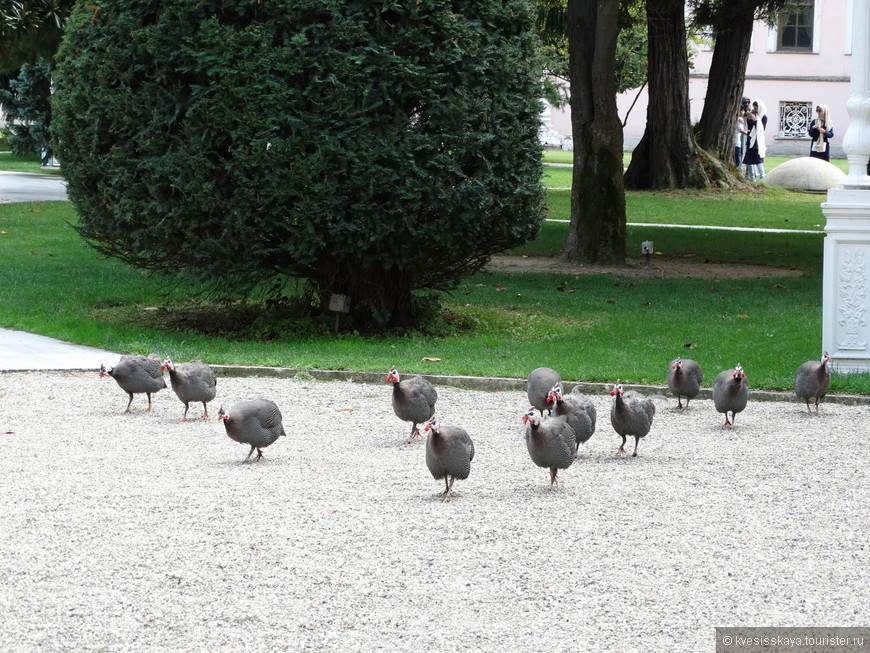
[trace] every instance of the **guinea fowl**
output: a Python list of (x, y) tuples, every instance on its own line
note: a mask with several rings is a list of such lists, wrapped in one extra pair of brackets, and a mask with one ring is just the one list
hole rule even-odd
[(442, 500), (447, 501), (452, 490), (452, 486), (456, 478), (463, 480), (468, 478), (474, 456), (474, 445), (468, 433), (463, 428), (452, 426), (440, 426), (437, 420), (433, 418), (426, 423), (424, 430), (429, 433), (426, 445), (426, 464), (435, 479), (445, 479), (445, 490), (442, 494)]
[(681, 397), (686, 396), (686, 409), (689, 405), (689, 401), (697, 396), (700, 390), (700, 385), (703, 379), (703, 372), (701, 368), (694, 360), (677, 358), (670, 363), (667, 380), (667, 384), (671, 392), (678, 397), (678, 409), (683, 409)]
[(186, 417), (190, 402), (203, 402), (204, 412), (201, 418), (205, 419), (209, 418), (207, 403), (215, 398), (216, 392), (216, 377), (211, 368), (200, 360), (195, 360), (177, 365), (168, 357), (164, 360), (163, 367), (168, 370), (172, 388), (185, 407), (181, 421), (188, 421)]
[[(749, 396), (749, 387), (748, 380), (741, 365), (738, 364), (735, 368), (722, 371), (716, 377), (713, 384), (712, 397), (717, 411), (725, 414), (725, 425), (733, 425), (737, 413), (742, 411), (746, 407)], [(731, 411), (731, 417), (730, 422), (728, 415)]]
[(820, 361), (808, 361), (799, 366), (795, 374), (795, 380), (794, 391), (797, 396), (805, 401), (809, 412), (813, 413), (810, 407), (810, 399), (814, 399), (816, 414), (819, 414), (819, 399), (826, 395), (830, 382), (830, 370), (827, 364), (833, 359), (825, 352)]
[(522, 419), (527, 426), (524, 435), (529, 454), (532, 460), (537, 466), (549, 469), (551, 487), (558, 482), (557, 475), (559, 469), (567, 469), (573, 463), (577, 449), (575, 432), (563, 417), (552, 417), (542, 420), (540, 412), (532, 405)]
[(222, 420), (228, 436), (235, 441), (252, 446), (244, 461), (248, 461), (256, 448), (257, 455), (253, 460), (259, 460), (263, 457), (262, 449), (272, 444), (280, 437), (286, 435), (282, 422), (282, 416), (276, 404), (270, 400), (262, 399), (240, 402), (232, 407), (226, 412), (222, 406), (219, 410), (218, 418)]
[(575, 433), (575, 441), (578, 446), (589, 440), (595, 431), (597, 412), (592, 401), (583, 395), (576, 386), (570, 395), (564, 395), (561, 383), (554, 385), (549, 394), (548, 401), (554, 401), (554, 411), (555, 416), (564, 418)]
[(151, 394), (167, 387), (163, 375), (161, 360), (153, 354), (148, 357), (140, 355), (124, 355), (114, 367), (110, 368), (101, 365), (100, 377), (112, 377), (129, 396), (129, 401), (124, 413), (131, 413), (130, 407), (135, 394), (146, 393), (148, 400), (147, 412), (152, 410)]
[(437, 392), (430, 382), (418, 375), (402, 381), (396, 367), (392, 367), (384, 380), (393, 384), (392, 405), (395, 413), (401, 420), (412, 422), (412, 428), (409, 440), (420, 436), (418, 424), (424, 423), (433, 417), (437, 398)]
[(611, 406), (611, 422), (614, 429), (622, 438), (622, 443), (616, 454), (625, 454), (624, 446), (628, 435), (634, 436), (636, 440), (633, 457), (637, 457), (637, 449), (640, 439), (649, 433), (655, 413), (655, 406), (651, 399), (646, 398), (634, 391), (625, 391), (618, 381), (609, 395), (615, 398)]
[(533, 370), (529, 375), (526, 383), (526, 387), (529, 403), (540, 411), (542, 415), (545, 410), (551, 415), (554, 403), (549, 397), (550, 390), (556, 385), (561, 383), (561, 377), (558, 372), (550, 368), (544, 367), (540, 367)]

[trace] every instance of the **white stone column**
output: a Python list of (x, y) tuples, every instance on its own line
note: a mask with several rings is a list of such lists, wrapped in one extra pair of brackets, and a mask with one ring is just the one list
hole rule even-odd
[(870, 177), (867, 173), (868, 158), (870, 158), (870, 60), (868, 42), (870, 35), (870, 0), (853, 0), (851, 74), (850, 97), (845, 106), (851, 123), (844, 136), (843, 148), (849, 162), (849, 173), (843, 183), (844, 187), (870, 187)]
[(846, 106), (851, 122), (842, 142), (849, 162), (849, 172), (843, 183), (844, 189), (829, 189), (826, 202), (821, 205), (826, 218), (824, 251), (822, 347), (832, 356), (834, 368), (841, 372), (870, 372), (870, 178), (867, 174), (867, 164), (870, 157), (870, 47), (870, 0), (853, 0), (852, 70), (850, 96)]

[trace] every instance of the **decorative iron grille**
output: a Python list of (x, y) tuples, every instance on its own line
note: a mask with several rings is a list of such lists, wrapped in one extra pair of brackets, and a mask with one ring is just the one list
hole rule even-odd
[(784, 138), (805, 139), (809, 138), (808, 131), (811, 120), (813, 106), (811, 102), (782, 101), (780, 104), (779, 114), (780, 118), (779, 123), (779, 138)]

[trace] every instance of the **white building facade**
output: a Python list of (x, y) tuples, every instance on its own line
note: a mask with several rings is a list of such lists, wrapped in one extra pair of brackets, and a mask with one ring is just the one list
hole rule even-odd
[[(782, 16), (773, 27), (757, 20), (753, 33), (743, 95), (765, 103), (768, 113), (766, 136), (768, 156), (809, 154), (810, 144), (807, 129), (815, 114), (815, 105), (824, 104), (830, 107), (835, 133), (831, 143), (833, 157), (843, 157), (842, 141), (849, 124), (846, 106), (850, 93), (853, 0), (796, 0), (802, 5), (800, 10)], [(625, 149), (633, 149), (646, 128), (647, 92), (634, 90), (618, 96), (619, 113), (625, 122), (624, 135)], [(694, 67), (690, 72), (689, 93), (692, 122), (697, 122), (701, 117), (713, 51), (701, 45), (695, 48)], [(564, 137), (571, 135), (570, 114), (567, 108), (552, 110), (551, 124)]]

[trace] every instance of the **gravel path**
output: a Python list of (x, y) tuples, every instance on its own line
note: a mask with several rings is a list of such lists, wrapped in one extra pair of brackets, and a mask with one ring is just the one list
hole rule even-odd
[(614, 456), (619, 440), (609, 423), (609, 396), (594, 395), (599, 415), (597, 431), (555, 490), (548, 490), (548, 474), (531, 463), (521, 435), (526, 399), (522, 391), (486, 392), (439, 387), (438, 414), (442, 423), (465, 426), (476, 446), (470, 479), (456, 482), (452, 502), (438, 501), (443, 484), (427, 473), (422, 442), (403, 443), (409, 428), (392, 414), (389, 385), (271, 378), (221, 378), (212, 409), (262, 395), (279, 403), (288, 435), (264, 451), (264, 461), (243, 464), (248, 447), (229, 440), (217, 419), (179, 423), (183, 407), (169, 388), (155, 395), (155, 412), (144, 413), (145, 397), (136, 396), (133, 415), (121, 415), (128, 398), (111, 379), (99, 379), (96, 372), (32, 372), (0, 375), (0, 434), (0, 466), (0, 651), (372, 651), (713, 651), (715, 626), (866, 626), (870, 620), (867, 471), (870, 466), (869, 407), (825, 403), (820, 417), (807, 415), (801, 403), (752, 401), (730, 430), (707, 398), (680, 414), (670, 398), (658, 397), (656, 419), (636, 458)]

